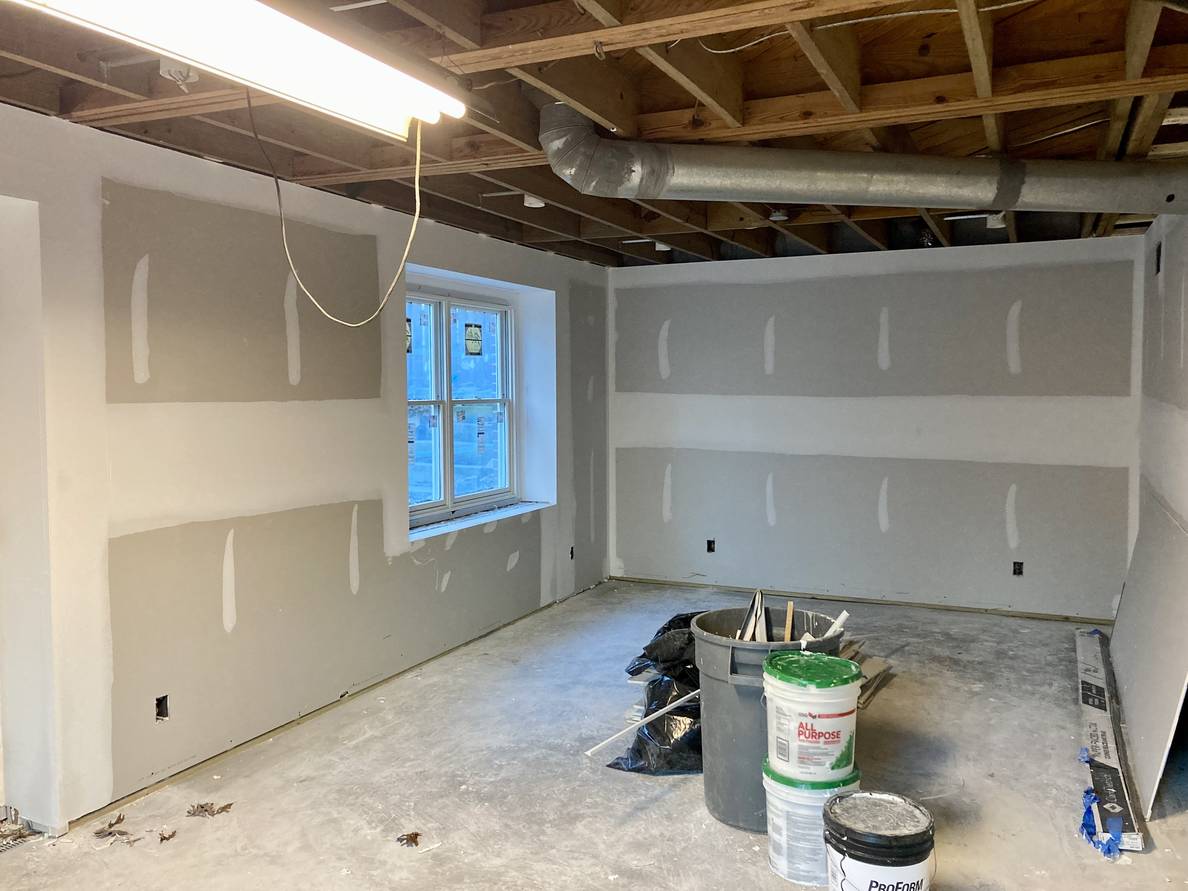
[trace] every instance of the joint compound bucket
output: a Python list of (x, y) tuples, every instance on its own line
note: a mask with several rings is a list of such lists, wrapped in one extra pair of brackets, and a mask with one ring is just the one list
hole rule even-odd
[(779, 652), (770, 655), (765, 661), (763, 682), (767, 701), (768, 757), (772, 769), (785, 776), (802, 781), (839, 781), (853, 772), (857, 703), (862, 677), (860, 666), (851, 661), (819, 653)]
[(763, 783), (767, 799), (767, 822), (769, 862), (773, 871), (782, 878), (801, 884), (819, 886), (827, 882), (827, 859), (823, 831), (823, 807), (831, 797), (841, 792), (857, 790), (861, 774), (855, 769), (848, 777), (836, 782), (807, 782), (790, 779), (775, 772), (764, 758)]
[[(767, 750), (766, 730), (761, 699), (763, 692), (763, 664), (770, 652), (801, 649), (800, 637), (807, 633), (814, 637), (803, 645), (808, 650), (837, 653), (845, 634), (842, 628), (827, 634), (835, 619), (822, 613), (799, 609), (794, 610), (793, 642), (768, 642), (742, 641), (734, 637), (747, 612), (746, 608), (730, 608), (705, 612), (696, 617), (691, 626), (696, 642), (696, 662), (700, 673), (703, 777), (704, 797), (707, 809), (716, 820), (759, 834), (766, 830), (766, 798), (759, 767)], [(787, 607), (779, 606), (768, 609), (772, 628), (784, 629)]]
[(933, 849), (934, 824), (931, 814), (922, 806), (903, 796), (886, 792), (854, 791), (834, 795), (823, 809), (824, 837), (827, 852), (829, 891), (929, 891), (934, 872)]

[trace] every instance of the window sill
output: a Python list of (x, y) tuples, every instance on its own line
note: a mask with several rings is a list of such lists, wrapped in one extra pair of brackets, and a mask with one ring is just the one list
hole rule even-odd
[(409, 536), (410, 542), (416, 542), (513, 517), (545, 509), (555, 505), (550, 502), (534, 502), (524, 501), (504, 507), (478, 512), (461, 517), (428, 524), (410, 529)]

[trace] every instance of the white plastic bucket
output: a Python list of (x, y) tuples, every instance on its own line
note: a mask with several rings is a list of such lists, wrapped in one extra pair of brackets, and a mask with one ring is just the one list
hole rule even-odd
[(858, 790), (860, 777), (857, 769), (840, 782), (802, 782), (779, 776), (765, 760), (763, 768), (763, 783), (766, 795), (769, 862), (773, 871), (782, 878), (801, 884), (819, 886), (827, 882), (828, 870), (822, 810), (825, 804), (835, 793)]
[(857, 702), (862, 678), (860, 666), (853, 662), (824, 654), (787, 652), (772, 653), (764, 663), (764, 677), (768, 730), (768, 760), (772, 769), (782, 775), (796, 780), (816, 782), (838, 782), (853, 773)]
[(931, 814), (919, 804), (895, 793), (853, 791), (836, 794), (826, 802), (822, 810), (823, 836), (827, 852), (829, 890), (834, 891), (929, 891), (935, 867), (933, 852), (934, 826)]

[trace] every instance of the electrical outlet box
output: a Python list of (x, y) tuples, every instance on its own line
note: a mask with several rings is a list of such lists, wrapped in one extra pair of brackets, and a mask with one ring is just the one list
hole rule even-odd
[(706, 544), (706, 549), (707, 553), (715, 553), (716, 549), (716, 539), (707, 539)]
[(569, 550), (569, 557), (572, 561), (575, 557), (575, 550), (574, 546), (571, 546)]
[(1013, 561), (1012, 576), (1021, 577), (1024, 573), (1024, 565), (1022, 561)]
[(168, 694), (155, 698), (155, 721), (162, 722), (169, 720), (169, 713)]

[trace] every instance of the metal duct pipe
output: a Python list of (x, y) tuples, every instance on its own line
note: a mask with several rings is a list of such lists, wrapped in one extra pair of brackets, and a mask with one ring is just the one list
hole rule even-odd
[(600, 138), (590, 120), (561, 103), (542, 107), (540, 141), (553, 172), (583, 194), (625, 198), (776, 203), (928, 207), (966, 209), (1138, 213), (1188, 213), (1188, 164), (1167, 162), (1023, 161), (995, 158), (951, 158), (871, 152), (835, 152), (736, 146), (663, 144)]

